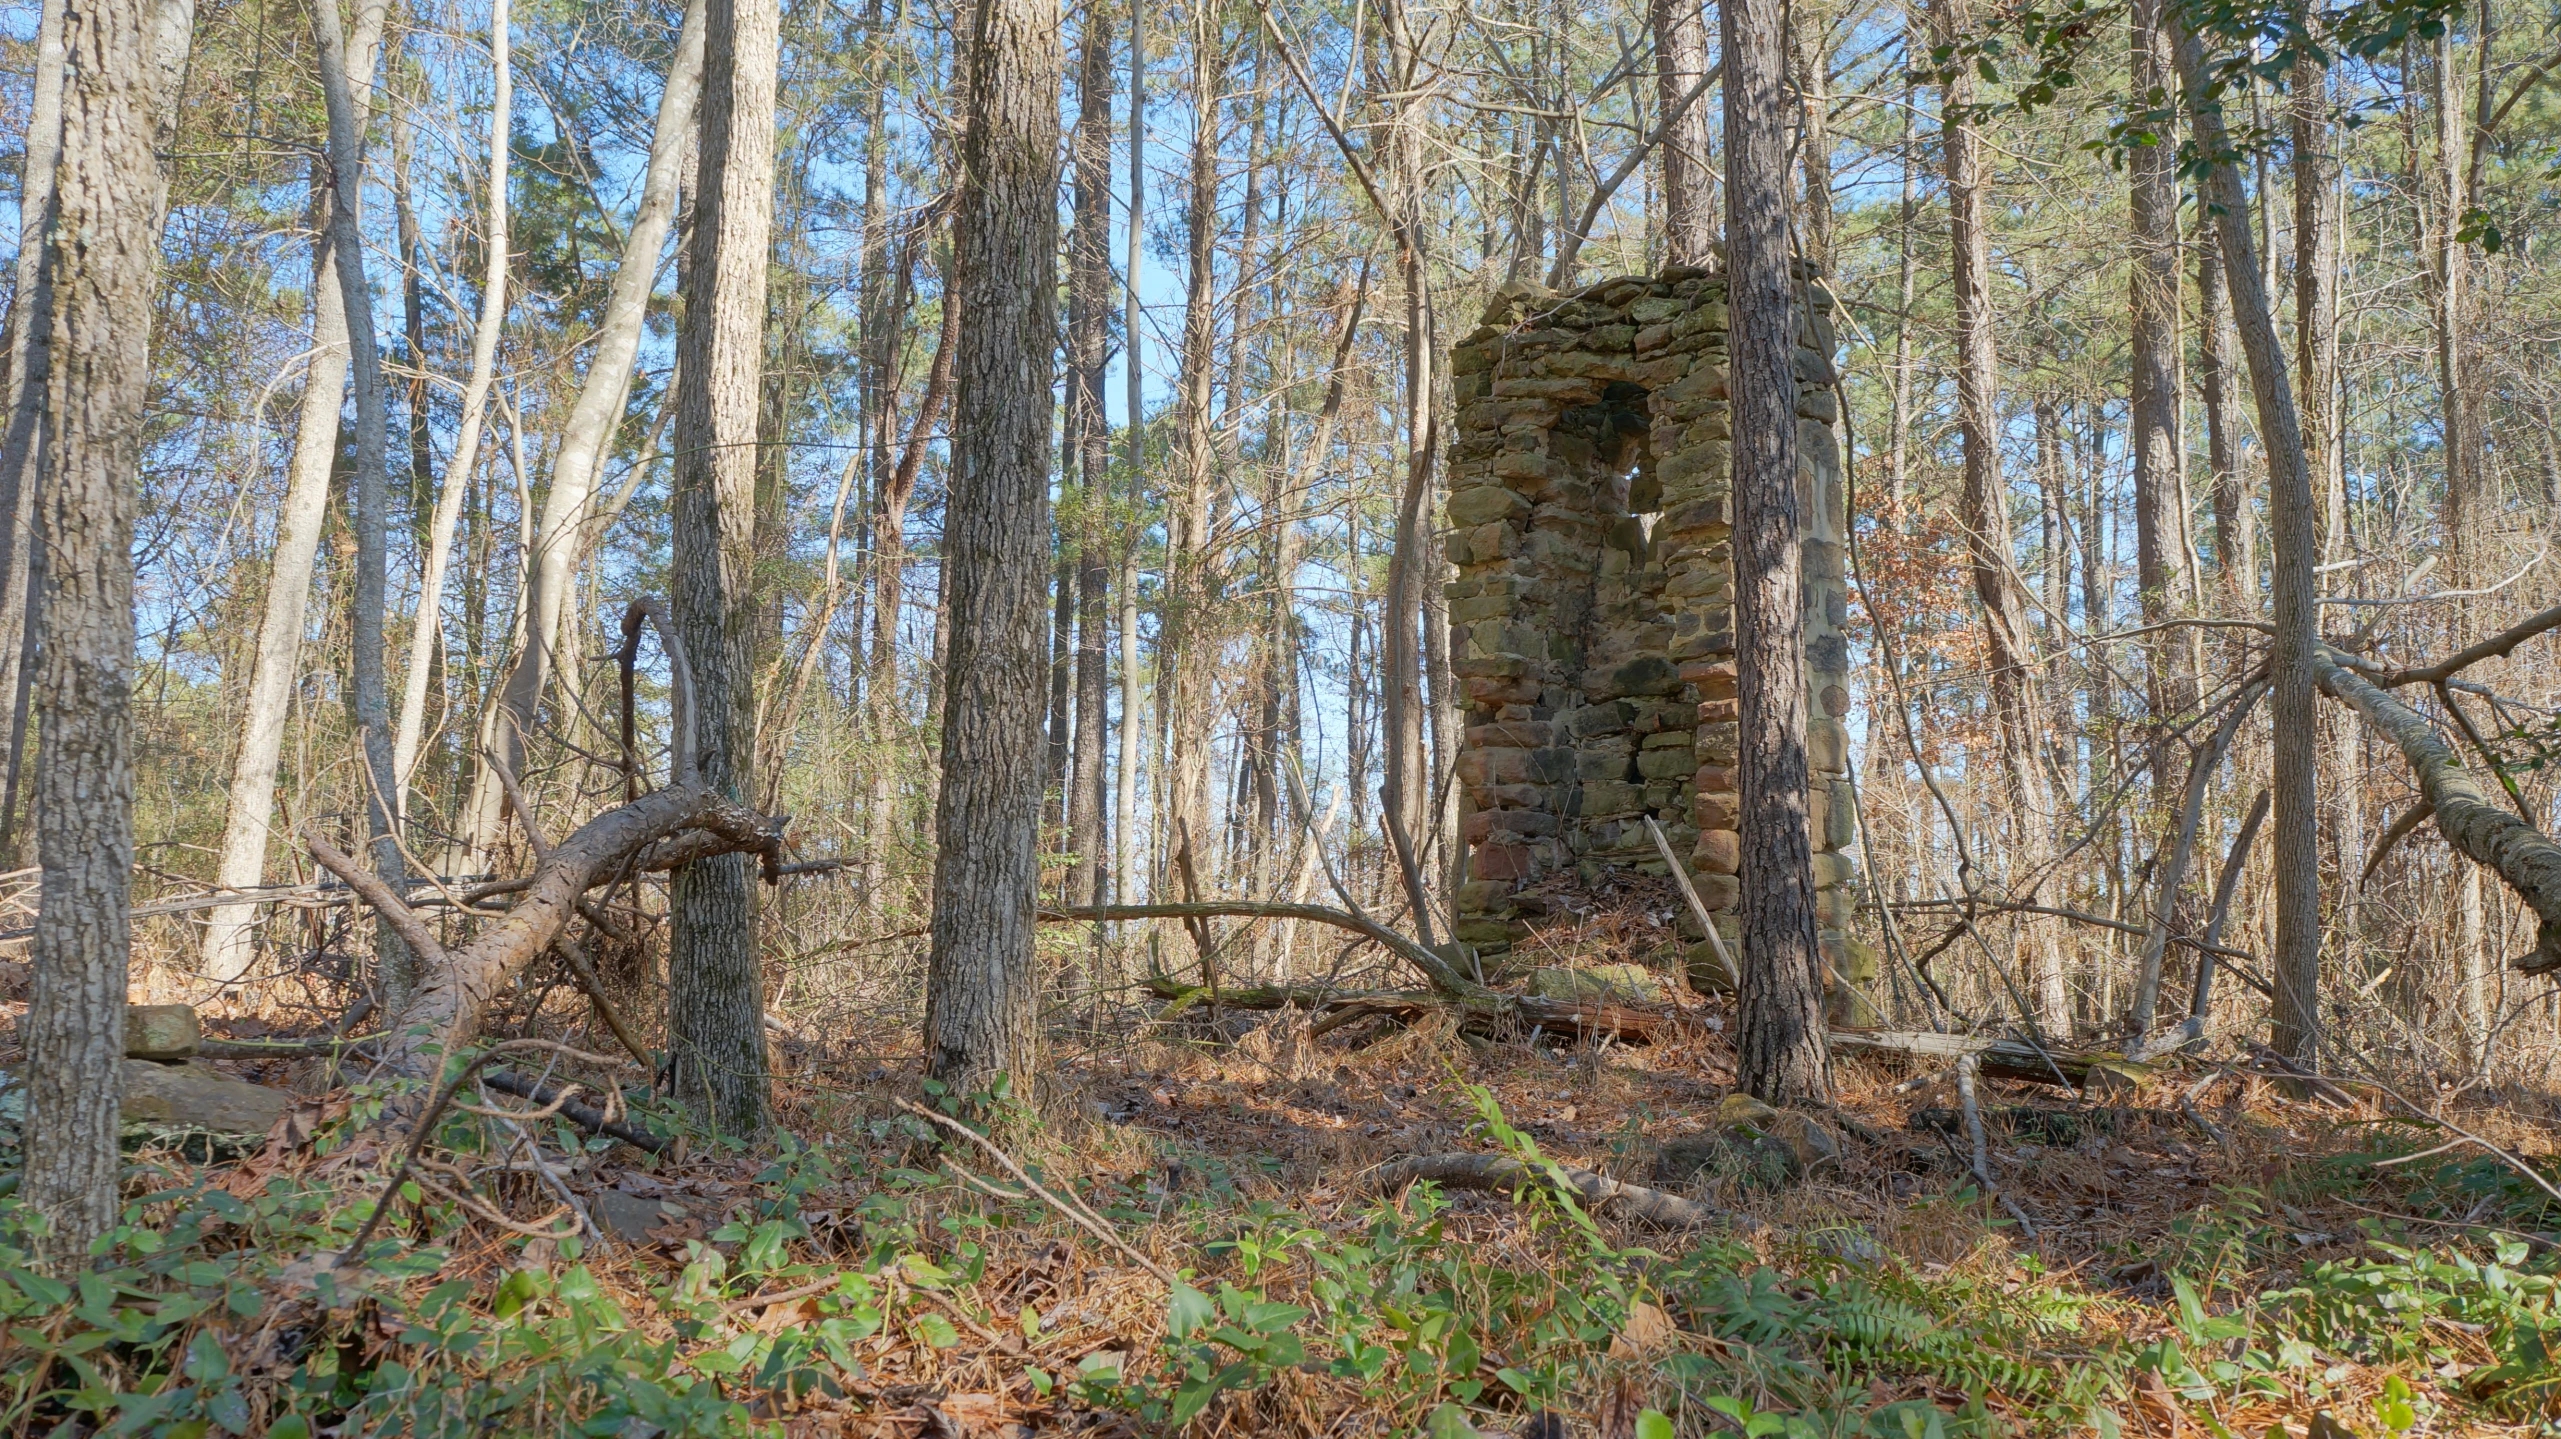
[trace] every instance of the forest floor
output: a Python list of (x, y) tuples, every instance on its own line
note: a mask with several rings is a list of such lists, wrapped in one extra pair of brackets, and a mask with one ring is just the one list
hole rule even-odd
[[(1860, 1062), (1839, 1067), (1841, 1156), (1767, 1191), (1706, 1180), (1683, 1191), (1733, 1210), (1731, 1223), (1683, 1233), (1634, 1227), (1538, 1183), (1518, 1194), (1372, 1189), (1368, 1172), (1406, 1155), (1504, 1148), (1648, 1183), (1662, 1145), (1705, 1133), (1733, 1080), (1725, 1010), (1696, 1003), (1658, 1044), (1490, 1043), (1439, 1025), (1353, 1027), (1312, 1041), (1275, 1021), (1230, 1044), (1174, 1033), (1057, 1042), (1036, 1106), (996, 1103), (993, 1133), (1049, 1189), (1081, 1197), (1101, 1223), (1073, 1224), (971, 1145), (936, 1146), (905, 1100), (968, 1108), (919, 1084), (909, 1031), (888, 1028), (786, 1046), (781, 1143), (755, 1152), (690, 1139), (655, 1157), (547, 1122), (553, 1178), (628, 1240), (529, 1237), (566, 1222), (547, 1182), (501, 1142), (407, 1194), (361, 1264), (332, 1267), (388, 1172), (368, 1120), (385, 1097), (362, 1087), (316, 1094), (257, 1151), (218, 1159), (184, 1144), (138, 1152), (114, 1255), (76, 1287), (29, 1274), (15, 1234), (0, 1233), (0, 1432), (60, 1434), (780, 1434), (803, 1436), (1684, 1434), (1928, 1436), (1985, 1433), (2291, 1436), (2561, 1433), (2561, 1209), (2506, 1165), (2420, 1127), (2352, 1091), (2345, 1107), (2234, 1067), (2193, 1064), (2097, 1105), (2046, 1087), (1985, 1082), (2001, 1201), (1986, 1197), (1928, 1113), (1955, 1105), (1951, 1085)], [(2447, 1111), (2554, 1177), (2556, 1126), (2514, 1098)], [(1179, 1283), (1177, 1290), (1096, 1236), (1102, 1226)], [(274, 1081), (282, 1063), (220, 1062)]]

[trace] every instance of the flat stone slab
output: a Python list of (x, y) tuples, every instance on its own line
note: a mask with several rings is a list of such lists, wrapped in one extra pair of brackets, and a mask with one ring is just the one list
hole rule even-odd
[(230, 1078), (197, 1063), (167, 1064), (141, 1059), (126, 1059), (123, 1066), (122, 1118), (126, 1122), (197, 1128), (227, 1134), (264, 1135), (293, 1102), (292, 1096), (281, 1090)]
[(125, 1054), (128, 1058), (172, 1062), (182, 1061), (196, 1056), (201, 1046), (201, 1026), (196, 1010), (186, 1004), (127, 1005)]

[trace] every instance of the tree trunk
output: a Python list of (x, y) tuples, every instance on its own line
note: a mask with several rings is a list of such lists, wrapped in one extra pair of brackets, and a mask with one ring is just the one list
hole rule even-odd
[(37, 30), (28, 125), (21, 166), (20, 238), (8, 331), (6, 432), (0, 439), (0, 694), (10, 706), (11, 728), (4, 789), (0, 789), (0, 855), (13, 856), (30, 674), (24, 662), (35, 636), (29, 622), (29, 600), (40, 583), (30, 552), (36, 477), (41, 465), (52, 335), (52, 276), (41, 262), (60, 149), (64, 77), (63, 0), (51, 0), (42, 7)]
[[(2329, 195), (2339, 169), (2332, 145), (2325, 65), (2318, 45), (2296, 46), (2289, 110), (2293, 156), (2294, 272), (2297, 383), (2307, 461), (2323, 508), (2322, 556), (2331, 559), (2346, 540), (2341, 458), (2336, 447), (2337, 329), (2336, 325), (2338, 220)], [(2305, 34), (2311, 34), (2314, 16), (2308, 2), (2297, 0), (2292, 17)]]
[[(1129, 193), (1124, 265), (1124, 367), (1127, 434), (1128, 506), (1134, 516), (1146, 510), (1145, 428), (1142, 395), (1144, 337), (1141, 289), (1145, 226), (1146, 68), (1147, 41), (1145, 0), (1131, 0)], [(1135, 824), (1143, 711), (1140, 666), (1138, 571), (1135, 557), (1136, 535), (1131, 535), (1120, 568), (1119, 638), (1121, 711), (1113, 831), (1116, 843), (1115, 896), (1123, 903), (1135, 901), (1139, 847)]]
[(1067, 424), (1075, 444), (1074, 463), (1082, 491), (1078, 537), (1074, 734), (1068, 805), (1069, 846), (1078, 859), (1068, 892), (1072, 903), (1108, 903), (1105, 855), (1109, 780), (1105, 772), (1108, 731), (1109, 463), (1110, 425), (1103, 405), (1112, 278), (1109, 255), (1112, 105), (1112, 18), (1108, 6), (1087, 9), (1080, 41), (1079, 114), (1071, 145), (1074, 168), (1074, 229), (1070, 244)]
[(158, 263), (168, 184), (154, 149), (154, 122), (176, 90), (152, 59), (164, 27), (192, 25), (189, 0), (104, 0), (65, 11), (61, 128), (46, 222), (29, 238), (42, 245), (40, 291), (52, 298), (33, 547), (42, 557), (42, 643), (35, 690), (47, 752), (34, 789), (45, 898), (34, 924), (32, 996), (20, 1029), (28, 1055), (23, 1199), (50, 1222), (37, 1259), (59, 1275), (85, 1267), (91, 1244), (117, 1220), (120, 1092), (130, 943), (129, 888), (133, 856), (133, 541)]
[(2240, 618), (2256, 614), (2258, 598), (2255, 547), (2255, 519), (2236, 453), (2233, 409), (2231, 341), (2227, 299), (2215, 220), (2211, 215), (2200, 217), (2197, 272), (2199, 335), (2198, 391), (2206, 428), (2218, 591), (2226, 614)]
[[(2152, 143), (2132, 146), (2128, 157), (2131, 197), (2129, 303), (2131, 366), (2128, 447), (2132, 453), (2139, 606), (2143, 625), (2157, 627), (2169, 618), (2189, 561), (2183, 553), (2185, 494), (2180, 385), (2180, 265), (2178, 140), (2169, 118), (2174, 71), (2162, 9), (2170, 0), (2136, 0), (2129, 14), (2132, 90), (2161, 117), (2152, 122)], [(2150, 718), (2151, 782), (2156, 808), (2168, 805), (2176, 790), (2166, 730), (2196, 704), (2194, 678), (2181, 662), (2187, 650), (2183, 635), (2156, 631), (2144, 644)]]
[[(779, 54), (779, 0), (705, 0), (699, 167), (690, 246), (690, 298), (681, 345), (674, 494), (674, 610), (695, 677), (701, 779), (727, 800), (741, 800), (755, 770), (754, 683), (756, 503), (767, 277), (774, 191), (775, 101)], [(691, 862), (676, 872), (670, 902), (669, 1042), (676, 1092), (722, 1133), (755, 1136), (768, 1124), (769, 1101), (761, 973), (756, 950), (756, 898), (745, 855), (729, 854)], [(531, 657), (553, 632), (538, 620), (524, 651)]]
[(1398, 250), (1405, 302), (1405, 384), (1407, 472), (1397, 514), (1382, 625), (1382, 711), (1386, 757), (1380, 809), (1417, 933), (1427, 947), (1438, 942), (1416, 838), (1425, 812), (1424, 691), (1419, 629), (1422, 618), (1421, 586), (1440, 577), (1424, 573), (1431, 550), (1424, 538), (1437, 444), (1434, 371), (1434, 313), (1422, 236), (1424, 171), (1419, 120), (1413, 114), (1414, 46), (1401, 3), (1390, 6), (1383, 17), (1388, 34), (1390, 82), (1400, 98), (1390, 139), (1396, 207), (1390, 220)]
[[(2274, 815), (2273, 850), (2276, 902), (2274, 1047), (2298, 1062), (2315, 1062), (2319, 1051), (2320, 918), (2315, 767), (2314, 656), (2318, 635), (2313, 573), (2317, 558), (2312, 479), (2285, 359), (2277, 336), (2250, 226), (2250, 200), (2229, 160), (2207, 164), (2203, 192), (2227, 222), (2216, 226), (2237, 326), (2248, 365), (2269, 469), (2273, 618), (2271, 705)], [(2221, 157), (2229, 148), (2220, 114), (2208, 97), (2204, 62), (2198, 41), (2181, 26), (2176, 28), (2177, 60), (2199, 151)]]
[[(300, 677), (308, 602), (338, 449), (350, 360), (349, 332), (335, 240), (334, 199), (324, 163), (315, 166), (314, 207), (321, 229), (314, 248), (313, 341), (284, 494), (230, 788), (215, 884), (222, 889), (253, 888), (262, 882), (275, 802), (275, 785), (294, 686)], [(207, 980), (235, 984), (247, 975), (254, 960), (254, 906), (216, 908), (209, 917), (200, 957)], [(355, 124), (360, 137), (371, 95), (387, 6), (383, 0), (368, 0), (357, 13), (353, 41)]]
[[(508, 163), (512, 148), (512, 89), (509, 0), (492, 0), (490, 42), (493, 82), (487, 182), (486, 261), (480, 311), (475, 327), (453, 458), (439, 486), (426, 544), (417, 610), (414, 617), (400, 713), (394, 737), (393, 762), (399, 809), (407, 812), (410, 781), (422, 735), (433, 658), (442, 623), (442, 597), (454, 526), (466, 487), (462, 479), (476, 466), (498, 343), (508, 307), (506, 284), (509, 264)], [(424, 464), (432, 457), (420, 443), (421, 484)], [(423, 355), (413, 357), (423, 380)]]
[(955, 436), (945, 525), (948, 661), (944, 671), (943, 780), (936, 812), (937, 857), (925, 1024), (929, 1073), (963, 1094), (988, 1089), (1004, 1074), (1027, 1096), (1036, 1072), (1038, 978), (1034, 942), (1041, 792), (1041, 604), (1045, 577), (1056, 287), (1058, 130), (1062, 61), (1057, 0), (982, 0), (973, 13), (968, 114), (954, 236), (954, 274), (965, 314), (956, 357), (955, 411), (972, 418)]
[[(1659, 160), (1667, 264), (1703, 266), (1710, 262), (1717, 227), (1708, 112), (1704, 104), (1693, 103), (1666, 131), (1662, 139)], [(1698, 0), (1651, 0), (1648, 11), (1656, 49), (1656, 92), (1660, 113), (1671, 114), (1708, 70), (1705, 24)]]
[[(1964, 452), (1959, 522), (1966, 532), (1972, 582), (1985, 625), (1986, 658), (2013, 842), (2012, 872), (2033, 873), (2043, 848), (2040, 828), (2046, 804), (2036, 757), (2037, 731), (2023, 596), (2014, 574), (2006, 489), (2001, 475), (1997, 361), (1981, 140), (1973, 124), (1944, 117), (1971, 103), (1971, 77), (1954, 71), (1943, 95), (1942, 139), (1947, 183), (1957, 342), (1958, 418)], [(1964, 32), (1969, 22), (1965, 0), (1938, 0), (1932, 9), (1941, 44)]]
[[(404, 852), (396, 832), (397, 777), (393, 766), (383, 624), (388, 576), (387, 401), (361, 235), (362, 134), (346, 63), (345, 42), (334, 3), (313, 7), (320, 70), (328, 119), (328, 158), (334, 181), (331, 234), (346, 323), (348, 356), (357, 412), (351, 524), (355, 546), (350, 605), (350, 705), (359, 743), (370, 855), (376, 873), (397, 888), (405, 875)], [(377, 923), (375, 949), (380, 987), (385, 995), (405, 996), (416, 982), (415, 958), (387, 920)]]
[(1803, 177), (1804, 256), (1827, 276), (1833, 274), (1835, 221), (1831, 145), (1828, 132), (1830, 43), (1828, 27), (1821, 12), (1810, 9), (1792, 12), (1789, 36), (1802, 115), (1801, 133), (1798, 139)]
[(874, 581), (872, 661), (868, 686), (869, 727), (876, 750), (869, 801), (871, 839), (863, 870), (865, 903), (877, 908), (887, 879), (887, 857), (896, 846), (899, 817), (896, 810), (897, 768), (891, 759), (899, 704), (899, 632), (904, 612), (905, 523), (928, 443), (950, 390), (962, 309), (950, 284), (948, 261), (939, 333), (924, 392), (920, 398), (899, 461), (887, 477), (878, 498), (874, 534)]
[(1807, 707), (1801, 602), (1802, 552), (1798, 469), (1795, 292), (1789, 252), (1787, 140), (1783, 115), (1783, 8), (1774, 0), (1728, 0), (1721, 8), (1730, 331), (1736, 647), (1739, 705), (1740, 868), (1743, 970), (1739, 1003), (1741, 1084), (1767, 1102), (1822, 1105), (1831, 1093), (1815, 915), (1808, 806)]
[[(642, 192), (605, 304), (595, 349), (551, 464), (551, 480), (535, 527), (520, 613), (523, 637), (488, 713), (482, 716), (473, 787), (455, 827), (467, 852), (457, 860), (465, 868), (480, 868), (504, 831), (505, 792), (490, 764), (490, 752), (520, 777), (527, 769), (527, 741), (553, 670), (553, 647), (566, 619), (587, 519), (605, 454), (627, 405), (645, 320), (668, 232), (672, 226), (698, 102), (706, 110), (707, 0), (689, 0), (673, 63), (661, 94)], [(761, 198), (755, 202), (759, 227), (770, 227), (771, 164), (757, 164)], [(699, 172), (709, 174), (710, 128), (705, 123)], [(760, 328), (763, 307), (761, 279), (754, 304)], [(696, 238), (694, 260), (701, 260), (705, 242)]]
[(1210, 777), (1218, 640), (1212, 611), (1217, 597), (1211, 534), (1214, 481), (1213, 353), (1217, 307), (1215, 261), (1220, 222), (1218, 155), (1223, 131), (1221, 96), (1225, 82), (1225, 49), (1214, 6), (1195, 6), (1192, 29), (1192, 138), (1186, 218), (1187, 258), (1177, 417), (1181, 486), (1167, 513), (1167, 586), (1158, 654), (1160, 703), (1168, 724), (1171, 776), (1165, 818), (1203, 844), (1210, 832)]
[(2444, 486), (2443, 532), (2449, 584), (2459, 588), (2480, 577), (2480, 561), (2487, 544), (2486, 487), (2481, 416), (2467, 345), (2471, 301), (2468, 249), (2457, 237), (2468, 204), (2465, 101), (2450, 27), (2434, 40), (2431, 76), (2436, 115), (2439, 170), (2434, 221), (2430, 237), (2434, 275), (2432, 317), (2443, 418)]

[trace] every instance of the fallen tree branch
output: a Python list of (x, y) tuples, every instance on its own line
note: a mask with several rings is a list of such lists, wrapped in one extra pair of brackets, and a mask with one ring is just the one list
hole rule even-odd
[(1998, 1077), (2047, 1084), (2063, 1083), (2084, 1087), (2094, 1069), (2130, 1076), (2143, 1072), (2141, 1064), (2115, 1051), (2067, 1051), (2045, 1048), (2014, 1039), (1930, 1032), (1835, 1028), (1829, 1031), (1829, 1043), (1835, 1052), (1891, 1053), (1914, 1057), (1951, 1060), (1978, 1055), (1983, 1072)]
[[(2511, 968), (2531, 975), (2561, 970), (2561, 848), (2503, 803), (2495, 802), (2424, 717), (2351, 669), (2326, 645), (2313, 649), (2316, 678), (2322, 690), (2350, 707), (2396, 745), (2412, 769), (2424, 801), (2432, 808), (2438, 829), (2455, 849), (2492, 870), (2535, 911), (2541, 921), (2535, 950), (2511, 961)], [(2552, 611), (2510, 632), (2517, 640), (2561, 624), (2561, 610)], [(2432, 682), (2482, 646), (2475, 646), (2429, 671), (2402, 672)]]
[(560, 940), (588, 890), (617, 881), (674, 849), (690, 860), (733, 851), (762, 854), (772, 882), (787, 818), (763, 816), (707, 786), (697, 769), (693, 724), (692, 674), (681, 641), (654, 600), (634, 601), (624, 620), (628, 634), (643, 616), (656, 625), (671, 668), (675, 741), (669, 784), (597, 816), (554, 845), (540, 858), (511, 909), (450, 951), (392, 888), (306, 826), (305, 836), (314, 858), (362, 896), (421, 957), (422, 982), (404, 1011), (392, 1018), (381, 1058), (397, 1070), (419, 1072), (426, 1049), (457, 1054), (473, 1039), (489, 1001)]
[(549, 1087), (509, 1071), (492, 1071), (482, 1074), (482, 1081), (487, 1087), (542, 1105), (558, 1104), (558, 1113), (594, 1133), (607, 1136), (654, 1154), (663, 1152), (670, 1146), (670, 1140), (629, 1124), (612, 1120), (600, 1111), (557, 1092)]
[[(1553, 1177), (1549, 1172), (1509, 1156), (1493, 1154), (1445, 1153), (1396, 1160), (1370, 1173), (1366, 1181), (1377, 1193), (1393, 1195), (1415, 1182), (1430, 1181), (1447, 1187), (1511, 1193)], [(1730, 1212), (1651, 1188), (1622, 1182), (1575, 1166), (1559, 1164), (1554, 1168), (1595, 1211), (1606, 1206), (1617, 1214), (1663, 1228), (1698, 1228), (1736, 1220)]]

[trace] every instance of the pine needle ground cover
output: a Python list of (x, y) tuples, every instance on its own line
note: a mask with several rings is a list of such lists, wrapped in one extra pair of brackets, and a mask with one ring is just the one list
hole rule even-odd
[[(1364, 1177), (1386, 1158), (1452, 1150), (1504, 1151), (1648, 1181), (1660, 1150), (1707, 1127), (1728, 1072), (1717, 1016), (1694, 1010), (1676, 1038), (1647, 1048), (1468, 1042), (1436, 1027), (1291, 1039), (1275, 1023), (1230, 1048), (1169, 1037), (1064, 1058), (1039, 1101), (923, 1094), (994, 1133), (1044, 1187), (1077, 1197), (1173, 1286), (894, 1105), (919, 1091), (907, 1065), (859, 1042), (805, 1058), (779, 1142), (756, 1152), (687, 1135), (654, 1159), (554, 1122), (547, 1139), (589, 1214), (607, 1191), (656, 1206), (637, 1236), (573, 1235), (565, 1204), (476, 1118), (450, 1120), (441, 1151), (484, 1199), (456, 1203), (455, 1179), (404, 1186), (362, 1257), (338, 1265), (390, 1169), (370, 1119), (398, 1095), (341, 1090), (238, 1158), (149, 1143), (131, 1156), (124, 1224), (99, 1269), (68, 1285), (33, 1273), (13, 1200), (0, 1250), (0, 1430), (32, 1434), (1139, 1435), (1469, 1435), (2513, 1434), (2561, 1432), (2560, 1210), (2520, 1176), (2413, 1125), (2287, 1097), (2263, 1078), (2232, 1072), (2183, 1109), (2176, 1101), (2206, 1070), (2102, 1108), (1992, 1085), (1993, 1166), (2033, 1233), (1966, 1176), (1930, 1115), (1945, 1096), (1880, 1071), (1849, 1073), (1842, 1154), (1782, 1188), (1699, 1174), (1688, 1191), (1732, 1210), (1732, 1224), (1684, 1234), (1628, 1226), (1543, 1180), (1510, 1193), (1373, 1190)], [(2509, 1108), (2510, 1150), (2550, 1150)]]

